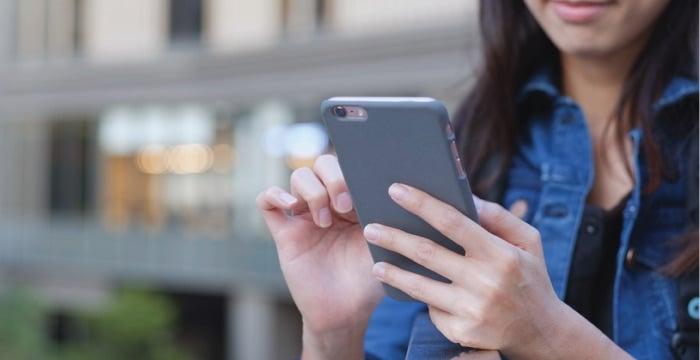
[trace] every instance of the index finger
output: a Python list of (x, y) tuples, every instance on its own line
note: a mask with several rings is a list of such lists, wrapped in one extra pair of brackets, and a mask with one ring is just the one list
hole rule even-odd
[(475, 250), (483, 251), (494, 246), (493, 235), (453, 207), (435, 198), (420, 190), (404, 184), (394, 183), (389, 187), (389, 194), (392, 199), (405, 209), (421, 218), (441, 233), (463, 247), (468, 254), (477, 252)]
[(329, 154), (325, 154), (320, 156), (316, 159), (312, 168), (313, 170), (326, 187), (332, 204), (335, 210), (340, 214), (345, 214), (351, 211), (353, 208), (352, 200), (350, 196), (348, 188), (336, 157)]

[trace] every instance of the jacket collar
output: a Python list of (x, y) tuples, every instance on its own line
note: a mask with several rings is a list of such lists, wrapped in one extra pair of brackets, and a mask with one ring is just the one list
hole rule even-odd
[[(554, 80), (551, 70), (547, 68), (538, 71), (532, 76), (518, 92), (516, 100), (520, 105), (533, 95), (537, 94), (544, 95), (553, 103), (558, 100), (571, 101), (562, 94), (559, 89)], [(698, 79), (682, 76), (675, 76), (666, 87), (659, 98), (654, 105), (655, 112), (676, 104), (690, 96), (698, 96), (700, 88)]]

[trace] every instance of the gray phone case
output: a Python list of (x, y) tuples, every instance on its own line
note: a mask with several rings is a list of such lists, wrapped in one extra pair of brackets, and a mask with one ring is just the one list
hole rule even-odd
[[(378, 223), (397, 228), (413, 234), (428, 238), (445, 247), (460, 254), (465, 253), (461, 247), (440, 233), (420, 218), (398, 206), (388, 195), (388, 187), (396, 181), (416, 187), (451, 205), (472, 219), (478, 221), (466, 175), (461, 177), (453, 151), (456, 150), (447, 112), (440, 101), (428, 98), (363, 98), (337, 97), (323, 101), (321, 105), (322, 117), (336, 151), (340, 165), (351, 194), (360, 224)], [(370, 250), (375, 262), (387, 262), (409, 271), (445, 282), (448, 280), (401, 255), (370, 244)], [(368, 119), (364, 121), (342, 120), (331, 112), (335, 106), (360, 106), (367, 110)], [(406, 293), (389, 286), (384, 286), (389, 296), (401, 300), (412, 300)]]

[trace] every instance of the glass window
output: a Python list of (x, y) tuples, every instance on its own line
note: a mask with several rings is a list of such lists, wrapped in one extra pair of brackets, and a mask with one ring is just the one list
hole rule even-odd
[(201, 0), (171, 0), (169, 11), (169, 28), (170, 44), (176, 46), (184, 44), (189, 45), (197, 44), (200, 42), (202, 33), (202, 20), (203, 12)]

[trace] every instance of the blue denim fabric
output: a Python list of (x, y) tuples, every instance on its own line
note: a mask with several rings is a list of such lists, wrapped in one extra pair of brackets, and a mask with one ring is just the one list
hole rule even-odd
[[(673, 250), (670, 240), (682, 233), (688, 223), (686, 211), (686, 170), (688, 162), (689, 138), (687, 133), (667, 139), (660, 135), (662, 148), (678, 172), (674, 180), (666, 180), (652, 193), (641, 192), (648, 180), (644, 155), (640, 148), (641, 129), (632, 129), (628, 135), (632, 141), (637, 181), (623, 211), (623, 226), (617, 259), (613, 301), (613, 340), (637, 359), (672, 359), (670, 340), (676, 325), (677, 281), (652, 270), (666, 262)], [(517, 200), (525, 200), (529, 206), (525, 219), (540, 231), (549, 275), (557, 295), (562, 299), (566, 291), (568, 275), (577, 234), (586, 200), (594, 179), (594, 170), (592, 146), (583, 112), (573, 100), (561, 94), (548, 72), (539, 72), (521, 90), (518, 98), (521, 106), (533, 98), (545, 99), (547, 111), (528, 112), (526, 131), (519, 138), (518, 149), (508, 173), (502, 203), (507, 209)], [(427, 311), (424, 304), (385, 299), (373, 314), (366, 336), (365, 347), (368, 357), (386, 359), (404, 359), (412, 331), (415, 316)], [(667, 87), (655, 106), (658, 124), (672, 134), (679, 117), (697, 116), (677, 109), (692, 96), (697, 103), (698, 80), (678, 76)], [(631, 266), (625, 260), (628, 252), (633, 252), (636, 260)]]

